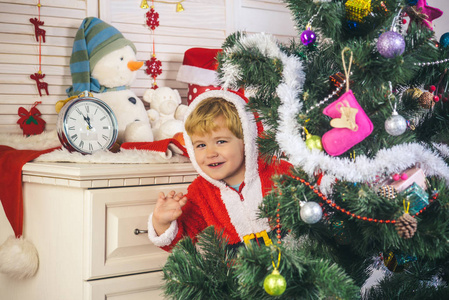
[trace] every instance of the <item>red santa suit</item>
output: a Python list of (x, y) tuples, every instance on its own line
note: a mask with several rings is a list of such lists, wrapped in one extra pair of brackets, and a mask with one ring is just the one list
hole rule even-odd
[(246, 98), (237, 93), (221, 90), (213, 90), (202, 93), (188, 107), (186, 118), (201, 101), (208, 98), (215, 97), (222, 98), (234, 104), (237, 109), (243, 127), (245, 159), (245, 179), (238, 192), (223, 182), (212, 179), (202, 171), (195, 159), (193, 146), (190, 137), (184, 132), (185, 144), (192, 163), (199, 175), (188, 187), (187, 202), (183, 209), (183, 213), (162, 235), (158, 236), (153, 227), (151, 214), (148, 224), (150, 240), (156, 245), (168, 251), (183, 237), (188, 235), (195, 240), (196, 235), (207, 227), (213, 225), (217, 230), (222, 230), (229, 240), (229, 244), (235, 244), (244, 241), (245, 236), (271, 230), (267, 219), (259, 217), (259, 207), (264, 197), (272, 188), (273, 183), (271, 179), (274, 174), (287, 173), (291, 165), (284, 161), (271, 164), (266, 163), (260, 158), (256, 141), (258, 135), (261, 131), (261, 124), (256, 124), (254, 115), (246, 109)]

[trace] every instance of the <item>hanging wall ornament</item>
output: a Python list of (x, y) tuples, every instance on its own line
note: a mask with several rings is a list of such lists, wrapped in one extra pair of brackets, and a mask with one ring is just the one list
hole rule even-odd
[(150, 76), (153, 80), (151, 89), (156, 89), (158, 88), (156, 80), (157, 77), (162, 74), (162, 62), (157, 59), (156, 55), (155, 36), (154, 31), (159, 25), (159, 13), (156, 12), (154, 8), (154, 2), (169, 4), (176, 4), (176, 12), (181, 12), (185, 10), (181, 3), (185, 1), (183, 0), (171, 2), (167, 1), (158, 1), (152, 0), (152, 4), (153, 5), (149, 6), (147, 0), (142, 0), (139, 8), (146, 9), (150, 8), (146, 14), (146, 24), (151, 31), (152, 43), (152, 51), (151, 58), (145, 62), (146, 70), (145, 68), (145, 73)]
[(43, 20), (42, 22), (40, 18), (40, 14), (41, 4), (39, 0), (37, 5), (38, 9), (38, 18), (29, 18), (30, 22), (34, 25), (34, 30), (36, 42), (40, 43), (38, 47), (39, 54), (38, 52), (39, 60), (39, 67), (38, 72), (30, 75), (30, 79), (34, 80), (39, 93), (39, 96), (42, 97), (42, 90), (44, 90), (47, 96), (49, 95), (48, 88), (48, 83), (41, 80), (46, 76), (42, 71), (42, 58), (41, 43), (45, 43), (45, 39), (46, 31), (39, 27), (45, 24)]
[(148, 2), (147, 4), (147, 0), (142, 0), (140, 7), (140, 8), (144, 9), (148, 9), (149, 7)]
[(18, 115), (21, 116), (17, 122), (22, 130), (24, 135), (28, 136), (40, 134), (44, 131), (46, 122), (41, 118), (41, 112), (35, 107), (42, 102), (36, 101), (29, 111), (23, 107), (19, 107), (18, 111)]
[[(146, 25), (151, 29), (152, 43), (152, 57), (145, 62), (146, 68), (145, 70), (146, 74), (150, 76), (153, 80), (151, 89), (157, 89), (158, 87), (156, 81), (157, 77), (162, 74), (162, 65), (161, 61), (156, 58), (155, 45), (154, 31), (159, 25), (159, 15), (154, 9), (154, 0), (153, 0), (150, 9), (146, 14)], [(141, 4), (142, 8), (148, 7), (148, 3), (144, 0)]]

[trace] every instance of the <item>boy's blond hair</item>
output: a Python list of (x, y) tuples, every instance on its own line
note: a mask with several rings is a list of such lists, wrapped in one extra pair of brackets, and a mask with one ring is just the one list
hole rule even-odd
[(241, 122), (236, 107), (232, 103), (221, 98), (209, 98), (204, 100), (199, 104), (195, 108), (188, 117), (185, 122), (185, 128), (188, 135), (191, 136), (195, 134), (203, 136), (219, 129), (219, 125), (215, 123), (216, 118), (222, 116), (225, 120), (226, 127), (239, 139), (243, 139), (243, 131)]

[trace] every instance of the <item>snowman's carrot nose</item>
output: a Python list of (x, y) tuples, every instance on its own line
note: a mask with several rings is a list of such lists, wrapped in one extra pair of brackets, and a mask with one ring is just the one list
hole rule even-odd
[(129, 61), (127, 65), (128, 67), (131, 71), (135, 71), (139, 69), (143, 66), (144, 62), (142, 61)]

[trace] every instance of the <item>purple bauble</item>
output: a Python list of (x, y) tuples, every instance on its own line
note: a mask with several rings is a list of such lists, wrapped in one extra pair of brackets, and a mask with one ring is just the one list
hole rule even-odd
[(300, 39), (301, 37), (301, 42), (306, 46), (310, 45), (314, 43), (315, 43), (316, 39), (316, 34), (311, 30), (306, 29), (303, 33), (302, 32)]
[(379, 38), (377, 44), (377, 50), (383, 57), (388, 58), (393, 58), (396, 56), (400, 55), (404, 52), (405, 48), (405, 41), (402, 35), (396, 32), (389, 31), (382, 34)]

